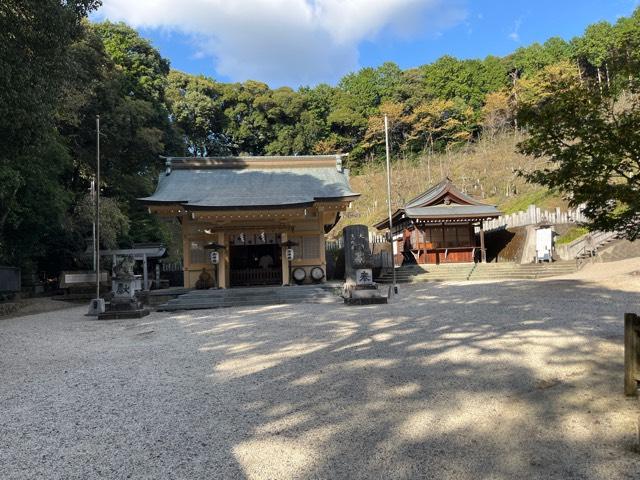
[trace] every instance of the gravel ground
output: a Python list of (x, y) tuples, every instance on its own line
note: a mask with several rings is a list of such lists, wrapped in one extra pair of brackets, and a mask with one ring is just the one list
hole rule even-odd
[[(301, 305), (153, 314), (140, 320), (98, 322), (85, 317), (85, 307), (0, 321), (0, 478), (86, 479), (93, 478), (206, 479), (222, 478), (255, 479), (611, 479), (640, 479), (640, 454), (634, 449), (639, 401), (622, 396), (623, 351), (622, 316), (625, 311), (640, 311), (640, 278), (617, 270), (615, 282), (572, 279), (551, 281), (472, 284), (424, 284), (405, 287), (392, 305), (364, 307)], [(626, 292), (616, 287), (624, 274)]]
[(0, 315), (0, 321), (9, 318), (30, 315), (38, 313), (51, 312), (57, 310), (62, 310), (75, 307), (81, 303), (86, 304), (88, 309), (89, 301), (83, 301), (71, 302), (58, 300), (53, 297), (37, 297), (33, 298), (29, 298), (21, 299), (16, 302), (18, 305), (18, 310), (8, 315)]

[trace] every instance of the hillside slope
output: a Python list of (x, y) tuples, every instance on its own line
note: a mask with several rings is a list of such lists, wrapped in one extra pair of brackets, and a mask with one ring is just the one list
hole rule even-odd
[[(450, 177), (459, 188), (476, 198), (485, 202), (498, 205), (503, 212), (510, 213), (525, 209), (532, 203), (544, 208), (566, 207), (566, 203), (558, 195), (538, 186), (528, 184), (515, 173), (520, 169), (530, 169), (542, 164), (544, 160), (537, 160), (517, 153), (516, 145), (523, 138), (520, 133), (509, 132), (492, 138), (484, 138), (458, 151), (432, 155), (422, 155), (411, 161), (396, 154), (392, 164), (392, 210), (400, 208), (408, 201), (445, 177)], [(351, 224), (363, 224), (371, 226), (387, 215), (386, 172), (379, 166), (368, 166), (359, 174), (351, 177), (352, 189), (362, 195), (346, 213), (332, 234), (340, 236), (342, 227)]]

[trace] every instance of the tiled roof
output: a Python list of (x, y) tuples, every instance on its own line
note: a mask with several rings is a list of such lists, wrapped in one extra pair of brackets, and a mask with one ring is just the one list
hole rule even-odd
[(348, 179), (348, 173), (342, 169), (340, 156), (249, 157), (216, 157), (172, 160), (166, 173), (160, 175), (156, 191), (152, 196), (140, 199), (143, 203), (154, 204), (181, 204), (193, 208), (209, 208), (220, 209), (229, 208), (276, 207), (311, 204), (316, 201), (349, 198), (355, 199), (359, 195), (351, 190)]
[[(495, 206), (486, 204), (472, 198), (455, 187), (450, 179), (446, 179), (409, 201), (404, 207), (397, 210), (393, 215), (393, 221), (394, 225), (405, 218), (416, 219), (446, 221), (447, 219), (454, 220), (466, 220), (473, 221), (482, 219), (496, 218), (502, 214)], [(387, 218), (377, 223), (375, 227), (380, 229), (389, 228), (389, 219)]]

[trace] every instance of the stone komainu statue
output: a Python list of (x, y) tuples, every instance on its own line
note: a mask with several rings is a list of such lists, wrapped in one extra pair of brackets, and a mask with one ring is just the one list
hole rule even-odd
[(116, 262), (113, 268), (113, 273), (115, 278), (122, 279), (130, 279), (134, 278), (133, 268), (135, 264), (135, 260), (130, 256), (125, 256)]
[(213, 278), (211, 274), (207, 270), (203, 268), (195, 285), (196, 289), (207, 289), (213, 287)]

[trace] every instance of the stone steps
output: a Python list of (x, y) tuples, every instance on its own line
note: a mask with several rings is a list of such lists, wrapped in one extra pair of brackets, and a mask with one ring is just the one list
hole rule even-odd
[[(486, 264), (471, 264), (420, 266), (413, 265), (405, 267), (401, 267), (396, 270), (396, 283), (410, 283), (428, 281), (455, 281), (517, 279), (530, 280), (574, 273), (577, 269), (574, 262), (557, 262), (550, 264), (539, 264), (523, 265), (512, 263)], [(376, 281), (387, 284), (393, 282), (393, 276), (391, 272), (386, 272)]]
[[(404, 266), (396, 269), (396, 283), (409, 283), (427, 281), (466, 281), (474, 265), (472, 264), (449, 264), (447, 265), (431, 265), (427, 266), (415, 265)], [(389, 284), (393, 282), (393, 272), (384, 272), (386, 273), (376, 280), (379, 284)]]
[(338, 303), (343, 300), (336, 293), (333, 287), (311, 286), (298, 286), (286, 287), (278, 286), (276, 287), (258, 287), (238, 288), (219, 290), (195, 290), (168, 301), (156, 309), (160, 311), (171, 311), (233, 307), (271, 305), (307, 303)]

